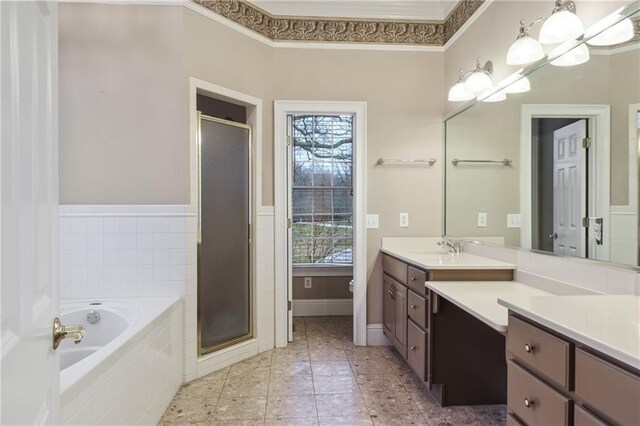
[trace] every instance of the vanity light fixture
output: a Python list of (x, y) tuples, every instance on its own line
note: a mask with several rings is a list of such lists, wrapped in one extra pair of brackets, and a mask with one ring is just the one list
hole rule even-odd
[(483, 67), (478, 56), (475, 68), (466, 79), (465, 84), (465, 89), (474, 95), (478, 95), (486, 92), (493, 87), (491, 76), (493, 73), (493, 65), (491, 61), (487, 61)]
[(525, 21), (521, 19), (519, 33), (515, 42), (511, 46), (507, 54), (506, 63), (509, 65), (523, 65), (531, 63), (541, 59), (545, 56), (544, 50), (539, 42), (533, 38), (529, 36), (529, 31), (535, 24), (544, 20), (546, 18), (538, 18), (528, 26), (525, 26)]
[(585, 33), (585, 37), (589, 37), (595, 34), (598, 34), (588, 40), (587, 43), (594, 46), (610, 46), (620, 44), (626, 42), (634, 37), (634, 27), (630, 17), (620, 20), (623, 16), (619, 13), (625, 8), (621, 8), (612, 14), (601, 20), (589, 28)]
[(539, 40), (540, 44), (554, 44), (563, 43), (570, 40), (574, 40), (584, 33), (584, 27), (581, 21), (575, 13), (576, 9), (574, 1), (568, 0), (556, 0), (555, 6), (551, 15), (544, 22), (540, 31)]
[(472, 99), (476, 96), (466, 90), (465, 83), (465, 73), (461, 68), (459, 75), (458, 81), (450, 90), (448, 96), (448, 100), (452, 102), (456, 102), (467, 101)]
[(483, 98), (482, 96), (480, 97), (483, 103), (484, 102), (492, 103), (495, 102), (499, 102), (503, 101), (507, 99), (506, 92), (504, 89), (497, 92)]
[(551, 65), (563, 67), (568, 67), (582, 64), (586, 62), (590, 59), (590, 55), (589, 50), (586, 44), (581, 44), (567, 51), (562, 52), (566, 48), (562, 45), (555, 49), (550, 54), (551, 57), (556, 56), (556, 52), (561, 54), (555, 60), (551, 61)]
[(521, 69), (505, 79), (500, 85), (505, 87), (504, 92), (508, 94), (512, 94), (523, 93), (527, 92), (531, 90), (530, 82), (527, 76), (522, 76), (523, 69)]

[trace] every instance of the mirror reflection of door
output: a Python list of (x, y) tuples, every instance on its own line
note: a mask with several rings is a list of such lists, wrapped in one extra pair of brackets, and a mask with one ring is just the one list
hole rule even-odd
[(559, 129), (553, 132), (554, 157), (553, 161), (554, 177), (554, 206), (553, 210), (554, 226), (551, 238), (554, 242), (553, 248), (554, 253), (575, 256), (585, 257), (586, 253), (585, 240), (585, 232), (582, 226), (582, 218), (587, 217), (586, 210), (586, 150), (582, 146), (582, 141), (587, 136), (586, 120), (580, 120), (574, 123)]
[(588, 249), (586, 242), (586, 229), (582, 225), (582, 218), (587, 217), (588, 195), (588, 180), (587, 176), (588, 150), (582, 147), (583, 139), (587, 137), (588, 120), (579, 118), (535, 118), (532, 120), (533, 176), (534, 187), (533, 196), (534, 216), (532, 245), (534, 249), (572, 256), (586, 257)]

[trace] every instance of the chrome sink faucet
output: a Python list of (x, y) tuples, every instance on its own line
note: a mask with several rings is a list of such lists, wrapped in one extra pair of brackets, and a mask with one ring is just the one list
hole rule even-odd
[(454, 240), (442, 237), (444, 238), (436, 244), (439, 246), (444, 246), (442, 245), (449, 247), (450, 254), (451, 253), (453, 253), (458, 254), (462, 252), (462, 242), (459, 240)]

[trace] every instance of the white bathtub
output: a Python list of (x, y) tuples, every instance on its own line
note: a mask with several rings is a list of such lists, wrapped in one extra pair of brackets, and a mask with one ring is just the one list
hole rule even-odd
[[(65, 339), (59, 348), (60, 356), (61, 421), (68, 424), (84, 424), (107, 423), (111, 424), (152, 423), (158, 420), (182, 380), (182, 319), (181, 300), (177, 298), (157, 298), (82, 300), (67, 301), (61, 304), (59, 317), (63, 325), (85, 325), (86, 333), (81, 343), (75, 345), (72, 339)], [(92, 324), (86, 316), (90, 313), (94, 320), (97, 312), (101, 318)]]

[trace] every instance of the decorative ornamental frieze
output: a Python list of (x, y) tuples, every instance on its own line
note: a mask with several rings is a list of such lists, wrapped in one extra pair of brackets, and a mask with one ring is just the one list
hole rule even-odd
[(449, 15), (444, 22), (444, 28), (445, 44), (454, 35), (481, 6), (485, 0), (460, 0), (458, 3)]
[[(377, 19), (352, 19), (305, 17), (274, 16), (249, 3), (239, 0), (193, 0), (197, 3), (222, 16), (275, 41), (343, 42), (351, 43), (400, 44), (435, 46), (442, 46), (445, 42), (445, 23), (441, 21), (401, 21)], [(457, 7), (452, 14), (459, 18), (474, 8), (467, 6), (463, 13), (456, 13)], [(465, 0), (470, 3), (483, 0)]]

